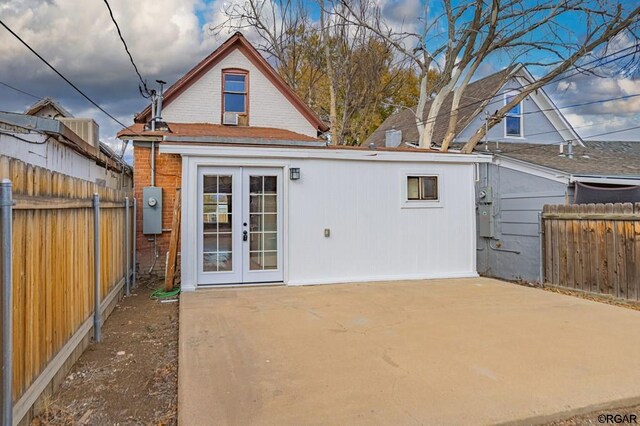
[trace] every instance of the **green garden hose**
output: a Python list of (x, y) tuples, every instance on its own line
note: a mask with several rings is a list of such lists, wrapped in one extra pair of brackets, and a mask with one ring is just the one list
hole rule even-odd
[(165, 291), (165, 290), (161, 288), (157, 289), (151, 294), (150, 298), (153, 299), (164, 299), (173, 297), (178, 295), (181, 291), (179, 287), (169, 291)]

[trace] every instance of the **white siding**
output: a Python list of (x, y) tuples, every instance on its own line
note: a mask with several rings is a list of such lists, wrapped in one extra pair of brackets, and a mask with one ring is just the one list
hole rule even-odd
[[(104, 182), (107, 187), (120, 189), (122, 178), (120, 174), (106, 169), (95, 162), (83, 156), (66, 146), (51, 138), (46, 142), (47, 136), (39, 134), (19, 134), (20, 138), (31, 140), (35, 143), (25, 142), (6, 134), (0, 134), (0, 155), (18, 159), (26, 163), (45, 168), (52, 171), (93, 182)], [(126, 178), (129, 189), (133, 183)]]
[[(294, 164), (302, 169), (302, 180), (295, 182), (289, 181), (289, 284), (296, 284), (461, 276), (475, 275), (475, 256), (473, 166), (456, 164), (305, 160)], [(442, 207), (416, 208), (401, 208), (402, 187), (405, 183), (405, 172), (439, 175)], [(325, 238), (323, 232), (325, 228), (331, 229), (331, 237)]]
[[(566, 141), (553, 125), (537, 104), (535, 99), (538, 95), (534, 93), (524, 99), (522, 103), (523, 121), (523, 137), (509, 137), (505, 135), (505, 120), (498, 124), (489, 130), (487, 137), (488, 141), (494, 141), (516, 143), (560, 143)], [(523, 86), (514, 79), (512, 79), (503, 86), (498, 93), (486, 107), (483, 111), (479, 113), (465, 129), (456, 137), (456, 141), (461, 142), (465, 142), (469, 140), (477, 130), (484, 125), (487, 114), (492, 114), (504, 105), (504, 93), (518, 89)]]
[(251, 62), (243, 53), (236, 49), (223, 59), (164, 108), (162, 115), (164, 120), (168, 122), (189, 123), (208, 123), (221, 124), (221, 92), (222, 88), (221, 83), (222, 70), (226, 68), (241, 68), (249, 71), (249, 122), (251, 126), (279, 128), (292, 131), (313, 137), (317, 136), (317, 130), (258, 69)]
[[(196, 179), (198, 166), (263, 166), (284, 168), (285, 190), (284, 279), (287, 284), (294, 285), (346, 282), (476, 276), (474, 173), (474, 163), (449, 163), (433, 161), (396, 161), (374, 157), (354, 159), (340, 158), (344, 153), (328, 158), (249, 156), (236, 156), (228, 152), (226, 156), (199, 154), (195, 156), (183, 156), (183, 181), (182, 285), (185, 290), (194, 289), (197, 284), (197, 261), (198, 251), (196, 233), (197, 214)], [(402, 190), (407, 174), (439, 174), (441, 207), (402, 208)], [(295, 182), (288, 179), (288, 167), (301, 168), (301, 179)], [(330, 229), (330, 237), (324, 237), (324, 228)]]

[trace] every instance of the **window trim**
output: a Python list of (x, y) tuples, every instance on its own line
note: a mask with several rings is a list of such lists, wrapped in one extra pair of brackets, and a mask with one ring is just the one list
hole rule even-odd
[[(520, 113), (517, 115), (506, 112), (504, 119), (504, 138), (521, 139), (525, 139), (524, 134), (524, 99), (519, 102), (520, 109)], [(516, 115), (519, 119), (519, 125), (520, 131), (519, 135), (509, 134), (507, 128), (507, 117), (516, 117)], [(503, 96), (504, 100), (504, 105), (508, 105), (508, 97), (515, 96), (519, 93), (512, 91), (509, 92), (505, 92)]]
[[(221, 124), (224, 123), (224, 114), (226, 113), (225, 102), (225, 94), (227, 93), (225, 90), (225, 79), (226, 75), (241, 75), (245, 77), (245, 113), (237, 113), (240, 115), (245, 115), (247, 120), (247, 125), (249, 125), (249, 121), (250, 113), (249, 114), (250, 98), (249, 71), (244, 69), (238, 68), (226, 68), (222, 70), (221, 77)], [(235, 93), (234, 91), (229, 93)]]
[[(442, 179), (440, 173), (436, 173), (420, 171), (410, 171), (402, 171), (400, 180), (401, 188), (401, 208), (438, 208), (443, 207), (444, 188)], [(436, 178), (437, 194), (438, 198), (433, 200), (408, 200), (408, 179), (411, 177), (423, 177)]]

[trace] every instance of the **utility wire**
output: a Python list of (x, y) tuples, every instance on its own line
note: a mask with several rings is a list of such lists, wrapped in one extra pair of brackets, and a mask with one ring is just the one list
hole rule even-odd
[(142, 96), (148, 99), (153, 95), (149, 90), (146, 84), (146, 80), (144, 80), (134, 60), (126, 42), (122, 34), (120, 27), (115, 18), (112, 10), (108, 0), (103, 0), (109, 12), (112, 21), (116, 28), (119, 37), (129, 58), (132, 65), (139, 79), (141, 84), (139, 88)]
[(68, 84), (93, 105), (110, 118), (115, 122), (125, 128), (131, 127), (126, 125), (119, 120), (94, 101), (73, 83), (53, 66), (37, 52), (26, 42), (17, 34), (10, 28), (0, 19), (0, 24), (29, 50), (35, 55)]
[[(568, 142), (566, 141), (560, 141), (562, 142), (557, 142), (537, 144), (533, 144), (517, 149), (506, 151), (505, 150), (504, 154), (511, 154), (538, 148), (556, 145), (560, 145)], [(597, 134), (591, 135), (584, 138), (590, 138), (604, 136), (628, 131), (633, 130), (640, 129), (640, 125), (611, 131), (604, 132)], [(509, 142), (502, 141), (499, 143), (504, 143), (508, 144)]]
[[(578, 74), (582, 74), (593, 70), (597, 67), (637, 54), (640, 48), (640, 45), (634, 45), (606, 55), (600, 58), (593, 60), (581, 65), (581, 67), (595, 63), (619, 54), (628, 50), (634, 49), (634, 51), (598, 64), (596, 66), (586, 69), (577, 70), (572, 73), (563, 75), (551, 81), (554, 83), (570, 78)], [(495, 95), (487, 98), (483, 98), (458, 106), (458, 111), (467, 107), (479, 105), (488, 101), (491, 101), (487, 103), (486, 108), (490, 105), (502, 102), (502, 99), (491, 100), (497, 96)], [(418, 121), (422, 124), (427, 124), (435, 122), (440, 117), (445, 116), (449, 116), (451, 112), (440, 112), (430, 119), (420, 120)], [(407, 108), (415, 115), (417, 114), (411, 108)], [(524, 88), (527, 86), (520, 84), (520, 88)]]
[(0, 85), (6, 86), (7, 87), (15, 91), (26, 95), (39, 100), (43, 100), (43, 98), (37, 96), (27, 92), (8, 84), (1, 81), (0, 80)]
[(623, 129), (596, 134), (585, 137), (587, 138), (591, 138), (596, 137), (609, 135), (623, 132), (633, 130), (640, 129), (640, 124), (639, 126), (635, 126)]

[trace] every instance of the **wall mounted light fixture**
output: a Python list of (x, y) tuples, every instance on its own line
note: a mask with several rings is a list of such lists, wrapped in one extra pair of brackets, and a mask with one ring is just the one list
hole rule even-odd
[(299, 180), (300, 178), (300, 168), (290, 168), (290, 180)]

